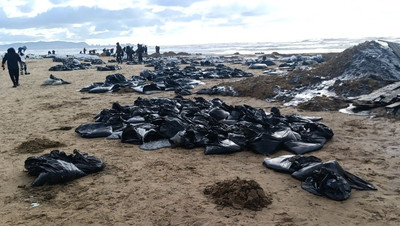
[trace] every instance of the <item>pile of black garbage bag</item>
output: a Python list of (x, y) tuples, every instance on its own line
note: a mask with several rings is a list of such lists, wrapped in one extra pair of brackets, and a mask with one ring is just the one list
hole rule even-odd
[(105, 109), (95, 116), (95, 122), (83, 124), (76, 128), (76, 132), (85, 138), (106, 137), (113, 139), (121, 139), (122, 142), (140, 145), (142, 149), (152, 150), (164, 147), (177, 146), (186, 148), (205, 147), (205, 154), (227, 154), (245, 150), (251, 150), (261, 154), (269, 155), (281, 149), (286, 149), (296, 154), (302, 154), (320, 149), (334, 134), (330, 128), (314, 121), (322, 119), (295, 115), (282, 116), (277, 108), (272, 108), (270, 115), (261, 109), (257, 109), (248, 105), (236, 106), (229, 106), (217, 97), (208, 101), (201, 97), (195, 97), (194, 100), (184, 99), (181, 95), (174, 98), (137, 98), (133, 105), (123, 106), (115, 102), (110, 109)]
[(62, 65), (58, 65), (50, 67), (49, 70), (50, 71), (67, 71), (78, 70), (82, 70), (89, 69), (90, 66), (92, 66), (88, 63), (80, 63), (80, 61), (76, 59), (72, 58), (68, 58), (66, 59), (62, 59)]
[(146, 81), (142, 78), (138, 76), (134, 76), (130, 79), (129, 80), (125, 78), (122, 74), (117, 73), (117, 74), (108, 75), (106, 78), (105, 82), (96, 82), (89, 85), (77, 91), (81, 92), (96, 93), (116, 92), (120, 90), (121, 88), (130, 87), (136, 87), (143, 86), (147, 85)]
[(321, 196), (325, 196), (331, 199), (339, 201), (348, 199), (352, 188), (359, 190), (377, 190), (372, 184), (344, 170), (337, 161), (333, 160), (324, 163), (322, 160), (314, 156), (290, 155), (285, 155), (275, 158), (265, 158), (263, 164), (268, 168), (285, 173), (290, 173), (295, 178), (302, 181), (302, 188), (310, 193)]
[[(125, 78), (122, 74), (115, 74), (107, 76), (106, 81), (104, 82), (96, 82), (81, 89), (79, 92), (101, 93), (108, 92), (117, 92), (122, 87), (130, 87), (135, 91), (142, 94), (151, 94), (166, 91), (174, 91), (183, 95), (190, 95), (191, 93), (188, 89), (193, 89), (196, 85), (201, 84), (200, 80), (220, 78), (231, 78), (250, 77), (254, 75), (239, 69), (233, 69), (222, 64), (220, 64), (212, 68), (203, 69), (192, 66), (187, 66), (183, 69), (177, 66), (168, 67), (161, 65), (154, 65), (155, 69), (154, 71), (149, 70), (145, 70), (140, 73), (140, 76), (134, 76), (130, 79)], [(107, 77), (118, 77), (118, 79), (111, 80)]]
[(45, 184), (57, 184), (73, 180), (102, 170), (105, 166), (104, 162), (96, 157), (87, 155), (86, 153), (82, 153), (75, 149), (73, 152), (74, 154), (67, 155), (64, 151), (54, 150), (49, 153), (50, 154), (45, 154), (39, 157), (28, 157), (25, 161), (25, 167), (28, 171), (29, 175), (38, 176), (31, 185), (34, 186), (41, 186)]

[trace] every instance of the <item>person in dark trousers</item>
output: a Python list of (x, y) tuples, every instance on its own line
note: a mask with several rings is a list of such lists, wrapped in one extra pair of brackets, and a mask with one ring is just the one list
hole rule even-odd
[(4, 63), (5, 64), (7, 61), (7, 64), (9, 72), (10, 77), (13, 83), (13, 88), (19, 86), (19, 66), (18, 64), (22, 62), (20, 57), (16, 52), (14, 48), (9, 48), (4, 56), (2, 60), (2, 67), (4, 71), (5, 69)]
[(142, 63), (143, 59), (143, 51), (144, 53), (143, 48), (143, 46), (141, 44), (137, 44), (137, 50), (136, 52), (138, 56), (138, 59), (139, 63)]
[(122, 58), (124, 53), (118, 41), (116, 44), (116, 59), (117, 63), (123, 64), (122, 63)]

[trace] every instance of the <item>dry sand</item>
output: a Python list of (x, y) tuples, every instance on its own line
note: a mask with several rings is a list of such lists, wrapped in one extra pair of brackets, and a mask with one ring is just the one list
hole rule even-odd
[[(249, 152), (242, 152), (230, 155), (205, 156), (202, 148), (188, 150), (180, 148), (169, 148), (153, 151), (143, 151), (137, 146), (103, 138), (93, 139), (83, 139), (73, 131), (80, 124), (93, 121), (93, 116), (116, 101), (123, 105), (130, 105), (141, 95), (134, 93), (92, 94), (75, 92), (86, 85), (99, 81), (104, 81), (106, 76), (114, 72), (101, 72), (94, 69), (65, 72), (49, 72), (48, 68), (61, 63), (55, 63), (50, 59), (28, 59), (27, 64), (31, 75), (20, 77), (20, 87), (13, 89), (7, 70), (0, 72), (1, 121), (0, 128), (0, 200), (0, 225), (400, 225), (400, 147), (399, 122), (393, 119), (352, 116), (334, 112), (299, 112), (293, 108), (252, 98), (232, 97), (218, 97), (231, 105), (241, 105), (246, 104), (269, 111), (270, 107), (277, 106), (284, 115), (294, 113), (323, 117), (323, 123), (333, 129), (335, 136), (322, 149), (311, 154), (325, 161), (337, 159), (344, 169), (369, 181), (377, 187), (377, 191), (353, 191), (349, 200), (340, 202), (313, 195), (301, 189), (301, 183), (289, 175), (278, 173), (264, 167), (262, 163), (265, 156)], [(105, 160), (106, 167), (103, 171), (64, 184), (31, 188), (34, 177), (29, 176), (24, 168), (24, 162), (28, 156), (38, 156), (49, 152), (55, 148), (71, 154), (74, 148)], [(231, 180), (238, 178), (257, 181), (265, 192), (272, 197), (272, 204), (260, 211), (246, 209), (220, 208), (203, 194), (205, 187), (224, 180)], [(37, 151), (18, 150), (18, 146), (28, 141), (32, 142), (39, 139), (62, 142), (63, 147), (45, 149)], [(73, 84), (45, 87), (39, 85), (52, 74)], [(119, 72), (128, 77), (139, 74), (146, 67), (123, 64)], [(196, 89), (208, 87), (217, 84), (222, 80), (209, 80), (207, 84)], [(174, 96), (173, 91), (144, 97)], [(282, 150), (271, 157), (290, 153)], [(39, 203), (38, 207), (31, 207), (32, 203)], [(237, 65), (228, 65), (232, 67), (241, 67)], [(102, 58), (106, 63), (109, 58)], [(205, 96), (207, 100), (213, 97)], [(256, 74), (261, 72), (251, 71)]]

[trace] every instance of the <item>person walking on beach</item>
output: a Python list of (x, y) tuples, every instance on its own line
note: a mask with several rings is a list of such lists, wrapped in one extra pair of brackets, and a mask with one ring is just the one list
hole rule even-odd
[(116, 44), (116, 59), (117, 63), (123, 64), (122, 63), (122, 61), (123, 51), (118, 41)]
[(126, 47), (127, 61), (132, 61), (133, 59), (133, 54), (135, 53), (132, 47), (130, 46), (128, 46)]
[(27, 47), (25, 46), (21, 47), (18, 48), (18, 53), (21, 59), (20, 68), (20, 72), (22, 76), (24, 71), (25, 73), (25, 75), (29, 75), (31, 73), (27, 72), (26, 57), (26, 52), (25, 54)]
[(137, 45), (137, 49), (136, 52), (138, 56), (138, 62), (141, 64), (143, 60), (143, 47), (142, 45), (138, 43)]
[(7, 64), (9, 72), (10, 77), (13, 83), (13, 88), (17, 88), (15, 87), (19, 86), (19, 68), (18, 63), (20, 63), (22, 62), (20, 56), (16, 53), (14, 48), (9, 48), (4, 56), (2, 60), (2, 67), (4, 71), (5, 69), (4, 63), (5, 64), (7, 61)]

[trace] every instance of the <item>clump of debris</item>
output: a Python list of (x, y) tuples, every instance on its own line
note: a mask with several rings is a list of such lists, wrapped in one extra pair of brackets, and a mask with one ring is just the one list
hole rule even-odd
[(348, 103), (345, 101), (341, 99), (334, 97), (320, 96), (316, 96), (310, 101), (299, 103), (298, 108), (303, 110), (314, 111), (337, 111), (338, 109), (342, 109), (348, 107)]
[(266, 195), (264, 191), (256, 181), (252, 180), (244, 180), (237, 178), (236, 179), (219, 182), (213, 185), (207, 186), (204, 191), (204, 195), (209, 195), (214, 201), (218, 205), (223, 208), (227, 206), (231, 207), (235, 209), (241, 209), (246, 208), (252, 210), (258, 211), (272, 203), (272, 198), (270, 195)]
[(37, 153), (41, 152), (45, 149), (50, 148), (65, 147), (65, 144), (62, 143), (57, 141), (53, 141), (46, 138), (35, 138), (31, 140), (28, 140), (22, 143), (16, 148), (18, 152), (23, 153)]

